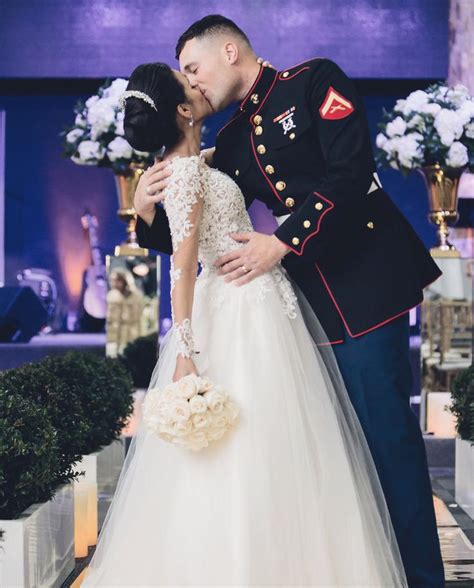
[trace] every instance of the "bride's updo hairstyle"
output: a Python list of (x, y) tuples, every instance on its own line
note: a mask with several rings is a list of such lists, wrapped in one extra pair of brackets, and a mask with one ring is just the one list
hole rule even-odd
[(183, 87), (167, 64), (156, 62), (139, 65), (132, 73), (127, 86), (127, 91), (131, 90), (143, 92), (151, 98), (155, 104), (156, 108), (141, 98), (133, 96), (128, 96), (125, 101), (124, 132), (125, 138), (134, 149), (141, 151), (154, 152), (158, 151), (163, 147), (170, 150), (182, 138), (182, 132), (178, 126), (176, 118), (178, 105), (186, 102), (185, 92)]

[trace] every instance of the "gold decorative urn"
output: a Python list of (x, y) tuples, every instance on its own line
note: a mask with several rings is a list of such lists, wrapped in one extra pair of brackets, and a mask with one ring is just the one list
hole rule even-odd
[(467, 166), (457, 168), (442, 166), (437, 163), (432, 165), (422, 167), (418, 169), (423, 177), (428, 193), (430, 210), (429, 217), (430, 221), (438, 227), (438, 245), (430, 250), (433, 257), (460, 257), (459, 251), (450, 243), (448, 238), (449, 234), (448, 226), (454, 226), (459, 218), (457, 207), (458, 205), (458, 190), (460, 178)]
[(144, 169), (144, 164), (131, 164), (128, 173), (124, 175), (120, 174), (114, 174), (119, 203), (118, 216), (127, 226), (127, 237), (126, 241), (115, 247), (114, 255), (148, 255), (148, 249), (140, 247), (137, 241), (136, 228), (137, 214), (133, 205), (135, 191), (140, 177)]

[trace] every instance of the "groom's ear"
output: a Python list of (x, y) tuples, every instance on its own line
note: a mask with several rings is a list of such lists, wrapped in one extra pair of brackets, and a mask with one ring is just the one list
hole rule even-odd
[(239, 51), (238, 47), (235, 43), (231, 41), (227, 41), (224, 46), (223, 48), (225, 57), (229, 64), (232, 64), (236, 62), (239, 56)]

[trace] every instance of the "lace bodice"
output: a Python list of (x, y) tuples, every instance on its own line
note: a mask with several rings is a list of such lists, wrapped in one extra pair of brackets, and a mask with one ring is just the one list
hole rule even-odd
[[(229, 286), (217, 272), (217, 268), (213, 264), (218, 257), (243, 245), (231, 238), (229, 233), (253, 231), (252, 223), (246, 208), (244, 196), (239, 187), (230, 177), (216, 169), (207, 166), (200, 156), (177, 156), (171, 160), (172, 174), (165, 190), (163, 203), (169, 222), (173, 248), (170, 273), (172, 293), (182, 274), (182, 267), (176, 261), (176, 254), (193, 236), (197, 250), (197, 258), (202, 268), (198, 280), (213, 279), (214, 283), (210, 289), (212, 293), (207, 303), (218, 305), (225, 302), (225, 286)], [(293, 319), (296, 315), (296, 297), (282, 267), (278, 264), (271, 271), (256, 278), (245, 286), (255, 294), (256, 299), (263, 300), (269, 289), (276, 288), (281, 297), (284, 311)], [(177, 326), (178, 332), (182, 331), (181, 341), (185, 341), (190, 350), (193, 346), (190, 320)], [(172, 304), (173, 320), (174, 309)]]

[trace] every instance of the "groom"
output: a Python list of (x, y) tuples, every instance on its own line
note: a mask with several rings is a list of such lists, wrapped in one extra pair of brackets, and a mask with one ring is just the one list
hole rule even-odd
[[(347, 388), (370, 447), (388, 505), (409, 582), (410, 588), (444, 588), (444, 577), (425, 450), (419, 424), (409, 405), (411, 385), (408, 311), (423, 300), (423, 288), (442, 274), (417, 235), (382, 187), (375, 166), (364, 106), (351, 81), (333, 61), (318, 57), (279, 72), (259, 64), (247, 36), (229, 19), (213, 14), (193, 24), (177, 41), (176, 56), (191, 85), (199, 88), (215, 112), (237, 101), (237, 110), (217, 135), (212, 164), (235, 179), (245, 195), (247, 208), (256, 197), (271, 209), (279, 225), (272, 236), (255, 232), (232, 235), (243, 246), (216, 261), (226, 279), (242, 285), (262, 274), (280, 261), (312, 305), (330, 341)], [(154, 179), (147, 196), (138, 190), (134, 202), (138, 213), (137, 230), (140, 245), (172, 253), (169, 225), (163, 208), (155, 205), (166, 182), (165, 165), (157, 162), (148, 177)]]

